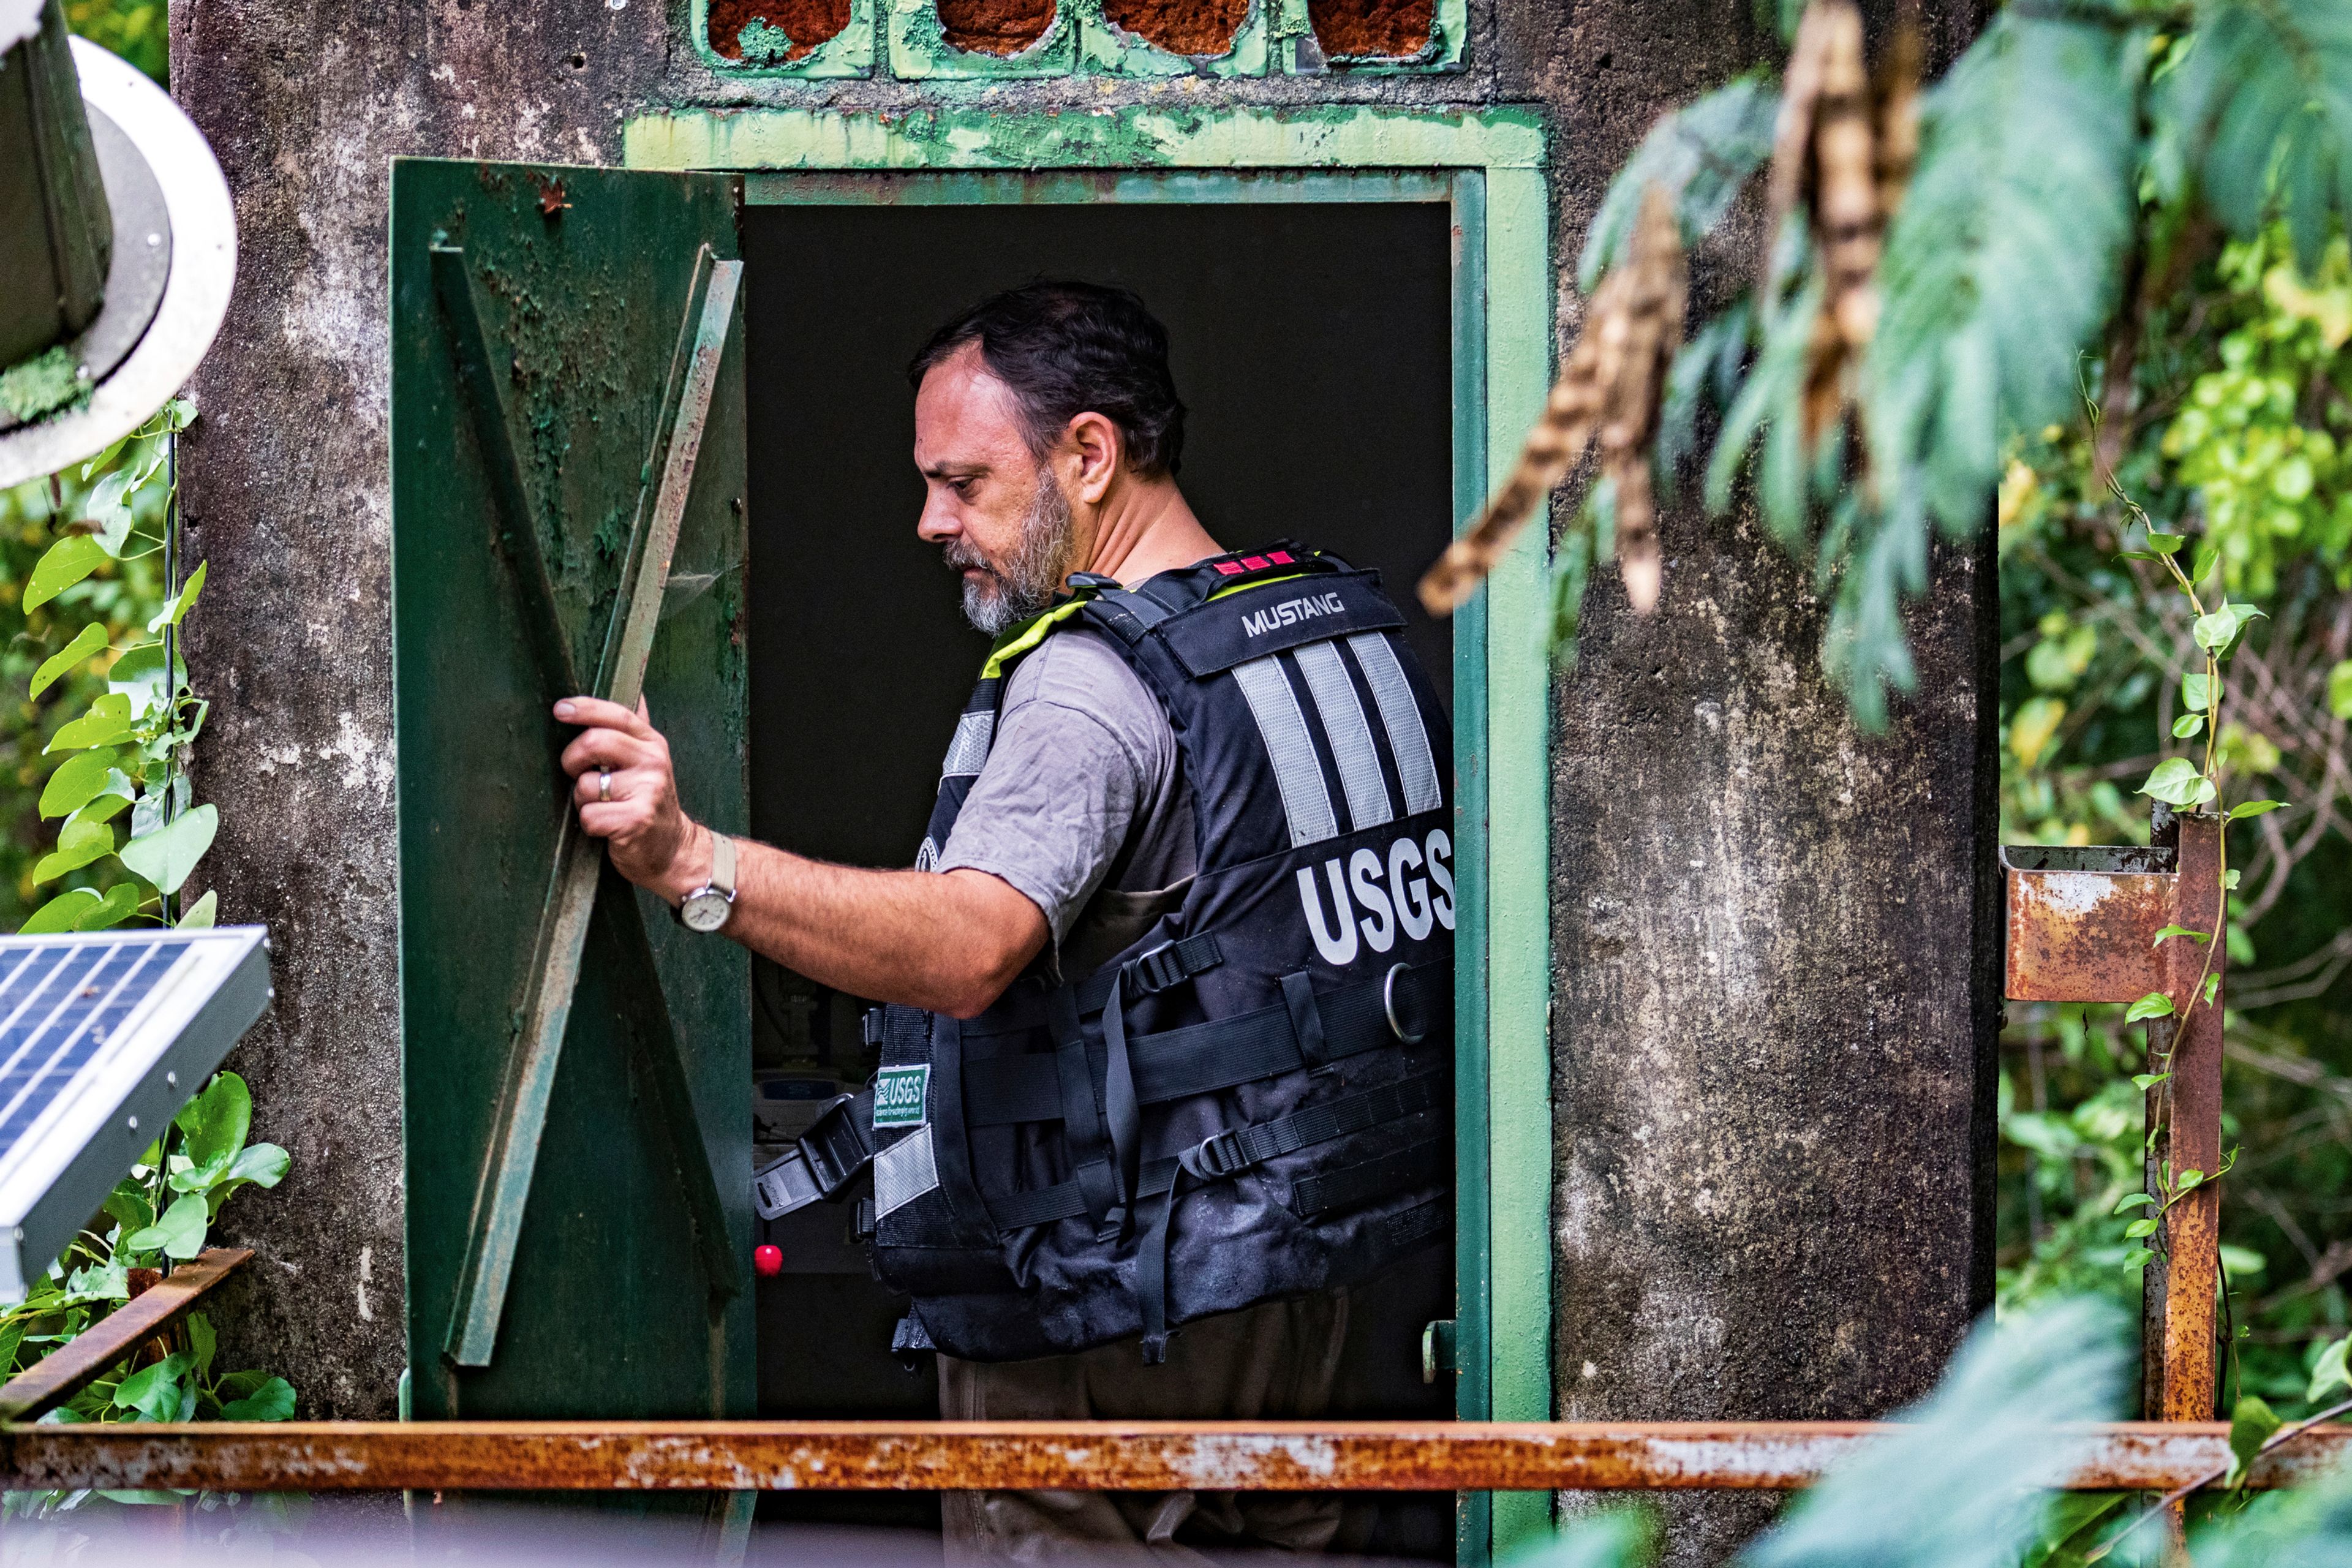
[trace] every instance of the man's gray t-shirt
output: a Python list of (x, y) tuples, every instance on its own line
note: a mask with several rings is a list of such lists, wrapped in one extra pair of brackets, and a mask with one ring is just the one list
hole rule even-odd
[[(939, 871), (970, 868), (997, 876), (1030, 899), (1046, 917), (1064, 972), (1074, 979), (1106, 960), (1149, 924), (1150, 917), (1178, 896), (1197, 868), (1196, 829), (1174, 738), (1164, 710), (1101, 632), (1067, 626), (1054, 632), (1015, 665), (999, 710), (992, 748), (937, 863)], [(1088, 930), (1072, 939), (1083, 913)]]

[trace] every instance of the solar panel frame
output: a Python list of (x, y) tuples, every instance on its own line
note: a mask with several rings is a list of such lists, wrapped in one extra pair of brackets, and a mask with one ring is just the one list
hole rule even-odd
[[(268, 1006), (272, 996), (266, 929), (246, 925), (198, 931), (156, 930), (0, 938), (0, 1128), (20, 1127), (13, 1141), (0, 1142), (0, 1302), (17, 1302), (104, 1203), (107, 1195)], [(47, 1047), (50, 1059), (66, 1058), (67, 1078), (40, 1099), (38, 1079), (18, 1082), (42, 1036), (26, 1034), (28, 1020), (46, 1002), (45, 1024), (72, 1017), (71, 1004), (89, 1001), (81, 1030)], [(136, 1000), (122, 995), (123, 985), (157, 961), (169, 965)], [(45, 949), (84, 957), (62, 957), (36, 976), (26, 966)], [(116, 977), (93, 988), (92, 976), (107, 973)], [(51, 983), (70, 973), (63, 994)], [(87, 1027), (92, 1020), (105, 1020), (103, 1033)], [(9, 989), (18, 980), (33, 985), (30, 991)]]

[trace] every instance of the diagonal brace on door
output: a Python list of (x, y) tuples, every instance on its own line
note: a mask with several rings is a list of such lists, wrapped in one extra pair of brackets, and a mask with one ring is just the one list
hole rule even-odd
[[(479, 1177), (445, 1352), (460, 1367), (490, 1364), (592, 918), (598, 911), (600, 882), (612, 889), (601, 902), (629, 990), (654, 989), (650, 996), (634, 996), (635, 1037), (676, 1162), (708, 1283), (718, 1298), (739, 1292), (740, 1279), (676, 1037), (632, 889), (605, 872), (604, 847), (580, 829), (576, 812), (566, 806), (531, 956), (492, 1138)], [(741, 263), (716, 260), (707, 245), (700, 249), (646, 470), (659, 486), (640, 495), (623, 568), (623, 593), (608, 622), (593, 692), (626, 707), (637, 704), (739, 289)], [(436, 242), (432, 256), (435, 282), (505, 529), (502, 532), (543, 677), (567, 693), (583, 689), (570, 642), (563, 635), (463, 248)]]

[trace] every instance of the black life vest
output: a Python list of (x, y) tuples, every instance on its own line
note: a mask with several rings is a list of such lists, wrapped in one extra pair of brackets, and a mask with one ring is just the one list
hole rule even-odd
[(1454, 886), (1450, 725), (1373, 574), (1293, 544), (1159, 574), (1132, 590), (1081, 576), (1073, 595), (1001, 640), (959, 722), (919, 864), (932, 864), (987, 756), (1010, 667), (1056, 628), (1075, 622), (1102, 631), (1167, 710), (1196, 815), (1198, 874), (1137, 931), (1115, 932), (1108, 960), (1060, 984), (1043, 960), (981, 1016), (967, 1021), (897, 1005), (881, 1010), (881, 1065), (869, 1089), (821, 1121), (796, 1152), (817, 1179), (763, 1171), (763, 1214), (800, 1182), (823, 1195), (871, 1152), (876, 1274), (915, 1300), (900, 1344), (990, 1362), (1074, 1352), (1135, 1335), (1156, 1363), (1174, 1324), (1359, 1280), (1451, 1231)]

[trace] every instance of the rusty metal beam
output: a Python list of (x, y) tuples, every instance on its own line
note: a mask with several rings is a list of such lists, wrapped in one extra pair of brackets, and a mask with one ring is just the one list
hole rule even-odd
[(65, 1402), (144, 1342), (167, 1331), (208, 1292), (254, 1256), (250, 1248), (215, 1248), (203, 1252), (0, 1387), (0, 1421), (29, 1421)]
[[(1720, 1424), (687, 1422), (503, 1422), (36, 1426), (0, 1428), (0, 1489), (199, 1487), (236, 1491), (306, 1490), (926, 1489), (973, 1488), (1308, 1490), (1797, 1489), (1892, 1426), (1868, 1423)], [(2084, 1449), (2050, 1484), (2079, 1489), (2164, 1490), (2198, 1480), (2229, 1463), (2223, 1424), (2128, 1423), (2080, 1428)], [(2253, 1484), (2274, 1487), (2311, 1479), (2352, 1452), (2352, 1427), (2327, 1426), (2284, 1445), (2256, 1466)]]

